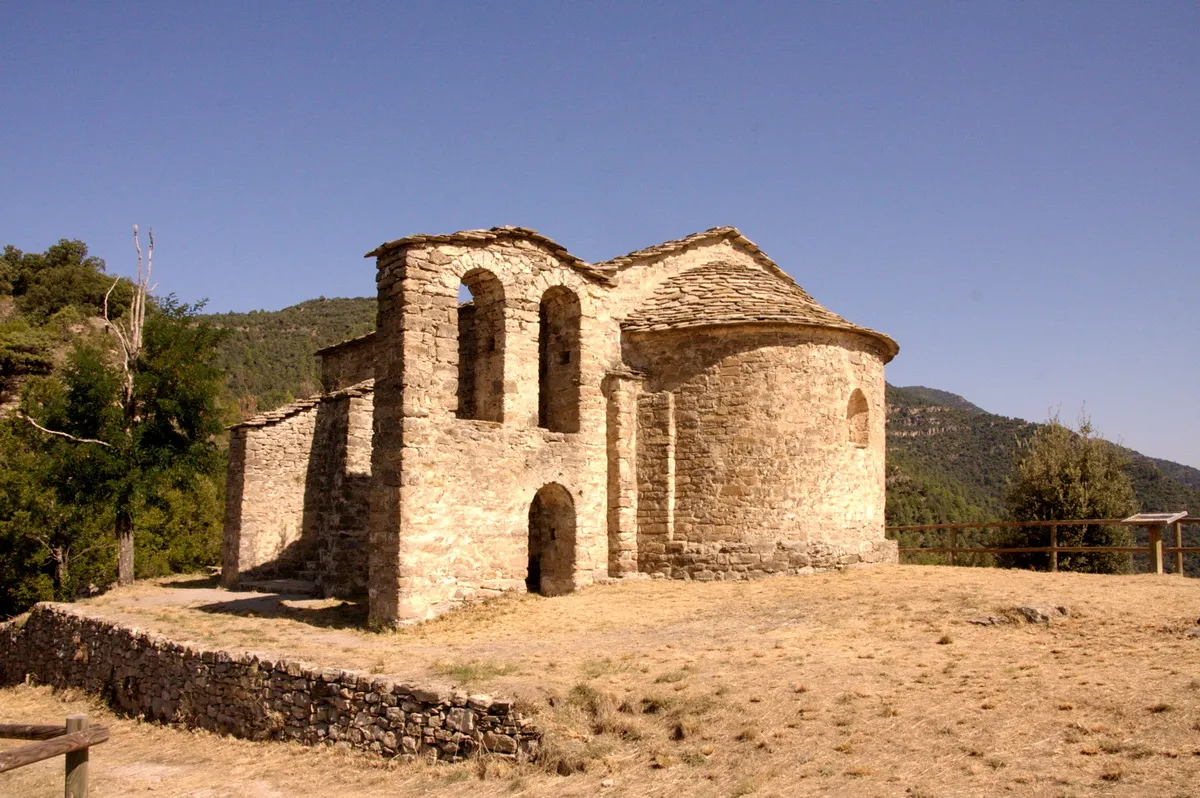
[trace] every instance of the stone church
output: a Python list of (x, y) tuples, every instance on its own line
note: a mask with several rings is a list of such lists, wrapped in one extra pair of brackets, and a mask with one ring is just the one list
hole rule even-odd
[(232, 429), (224, 527), (223, 584), (270, 576), (310, 579), (327, 596), (368, 596), (372, 623), (387, 626), (427, 619), (460, 603), (516, 589), (556, 596), (600, 580), (638, 575), (698, 580), (737, 579), (896, 561), (896, 543), (884, 539), (884, 366), (899, 350), (891, 337), (854, 324), (823, 308), (735, 227), (715, 228), (599, 263), (587, 263), (531, 229), (506, 227), (441, 235), (413, 235), (376, 247), (378, 311), (376, 332), (318, 352), (325, 393), (250, 419)]

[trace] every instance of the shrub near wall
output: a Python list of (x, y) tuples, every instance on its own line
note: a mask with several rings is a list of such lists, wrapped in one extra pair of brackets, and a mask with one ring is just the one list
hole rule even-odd
[(455, 691), (430, 690), (370, 675), (245, 654), (199, 649), (105, 620), (87, 617), (67, 605), (39, 604), (25, 617), (0, 626), (0, 685), (29, 681), (59, 687), (77, 687), (100, 696), (116, 709), (151, 720), (210, 730), (245, 738), (294, 740), (307, 744), (341, 744), (386, 756), (419, 756), (455, 761), (481, 751), (522, 758), (536, 756), (542, 733), (512, 708), (512, 702)]

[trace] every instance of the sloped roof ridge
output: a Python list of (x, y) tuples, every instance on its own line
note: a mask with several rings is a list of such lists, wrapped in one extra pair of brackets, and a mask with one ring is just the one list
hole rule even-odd
[(499, 226), (488, 229), (470, 229), (447, 234), (416, 234), (383, 243), (363, 256), (376, 257), (401, 247), (426, 244), (486, 242), (518, 238), (540, 244), (556, 256), (586, 275), (602, 282), (610, 282), (618, 272), (636, 263), (670, 255), (701, 243), (718, 239), (727, 239), (745, 249), (762, 265), (780, 277), (794, 283), (793, 279), (754, 243), (733, 226), (719, 226), (634, 251), (605, 261), (590, 263), (572, 254), (562, 245), (530, 228), (515, 226)]
[(259, 414), (227, 428), (233, 430), (242, 428), (270, 426), (282, 422), (324, 402), (347, 397), (357, 397), (373, 394), (375, 380), (371, 378), (330, 393), (300, 399), (276, 409)]
[(427, 244), (489, 242), (507, 239), (522, 239), (541, 245), (557, 257), (587, 276), (602, 282), (609, 282), (613, 273), (601, 266), (591, 264), (572, 254), (562, 245), (530, 228), (514, 226), (498, 226), (486, 230), (482, 229), (464, 230), (447, 234), (416, 234), (384, 243), (364, 255), (366, 258), (376, 257), (398, 248), (409, 246)]
[(758, 262), (776, 275), (795, 285), (794, 279), (783, 270), (752, 241), (742, 234), (738, 228), (731, 226), (718, 226), (677, 239), (664, 242), (598, 263), (592, 266), (616, 273), (636, 263), (667, 256), (704, 242), (716, 239), (727, 239), (739, 245), (750, 253)]

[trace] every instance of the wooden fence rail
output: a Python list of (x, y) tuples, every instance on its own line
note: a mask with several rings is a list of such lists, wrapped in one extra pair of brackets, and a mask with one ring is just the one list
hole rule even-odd
[(0, 738), (20, 739), (40, 741), (13, 749), (0, 751), (0, 773), (54, 757), (65, 755), (65, 779), (64, 794), (66, 798), (86, 798), (88, 791), (88, 767), (90, 747), (105, 742), (110, 738), (108, 728), (101, 726), (90, 726), (86, 714), (68, 715), (65, 726), (19, 724), (0, 724)]
[[(1188, 517), (1173, 522), (1174, 546), (1162, 546), (1162, 526), (1146, 524), (1149, 533), (1147, 546), (1059, 546), (1058, 531), (1060, 527), (1099, 525), (1120, 525), (1124, 519), (1080, 519), (1053, 521), (1001, 521), (974, 523), (931, 524), (890, 526), (886, 528), (888, 533), (938, 531), (947, 531), (949, 539), (949, 546), (919, 547), (903, 547), (899, 549), (900, 554), (932, 553), (949, 553), (951, 565), (957, 565), (958, 554), (1044, 553), (1048, 555), (1050, 571), (1058, 571), (1058, 553), (1146, 553), (1150, 558), (1152, 572), (1163, 573), (1163, 554), (1174, 554), (1174, 572), (1184, 576), (1184, 555), (1188, 553), (1200, 553), (1200, 547), (1183, 547), (1182, 528), (1186, 525), (1200, 524), (1200, 517)], [(1050, 545), (1026, 547), (958, 547), (958, 533), (963, 530), (983, 530), (997, 528), (1026, 528), (1050, 527)]]

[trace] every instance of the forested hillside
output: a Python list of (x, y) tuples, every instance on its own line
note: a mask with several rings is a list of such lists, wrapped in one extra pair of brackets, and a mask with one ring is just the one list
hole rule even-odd
[(327, 299), (322, 297), (277, 311), (252, 311), (248, 313), (211, 314), (203, 317), (215, 326), (227, 330), (228, 334), (220, 349), (219, 365), (228, 374), (228, 385), (244, 417), (273, 408), (320, 391), (318, 364), (314, 355), (317, 350), (363, 334), (375, 328), (375, 298)]
[(21, 386), (31, 377), (49, 375), (57, 365), (61, 367), (73, 342), (99, 330), (96, 317), (102, 314), (106, 296), (111, 319), (119, 319), (127, 312), (133, 288), (128, 280), (117, 280), (106, 274), (104, 260), (90, 255), (82, 241), (63, 239), (43, 253), (27, 253), (11, 245), (5, 246), (0, 257), (0, 405), (7, 408), (15, 406)]
[[(957, 395), (922, 387), (899, 388), (888, 385), (888, 519), (891, 524), (949, 523), (1001, 518), (1003, 511), (1001, 499), (1005, 481), (1014, 466), (1019, 441), (1027, 440), (1038, 425), (989, 413)], [(1187, 510), (1200, 513), (1200, 469), (1149, 457), (1122, 447), (1130, 462), (1126, 469), (1144, 511)]]

